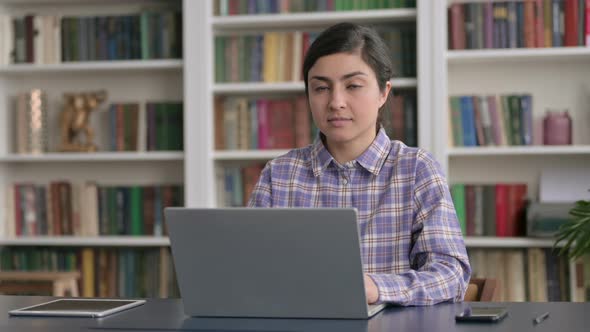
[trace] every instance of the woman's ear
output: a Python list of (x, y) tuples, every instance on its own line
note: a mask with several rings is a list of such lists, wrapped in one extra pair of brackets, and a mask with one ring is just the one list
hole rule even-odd
[(385, 88), (383, 91), (380, 91), (380, 108), (383, 107), (383, 106), (387, 100), (387, 98), (392, 88), (391, 82), (387, 80)]

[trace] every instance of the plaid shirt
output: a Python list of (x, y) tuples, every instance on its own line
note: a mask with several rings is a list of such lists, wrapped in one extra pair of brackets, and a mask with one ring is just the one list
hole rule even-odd
[(253, 207), (353, 207), (357, 209), (363, 263), (365, 272), (373, 279), (379, 289), (379, 302), (389, 302), (404, 305), (428, 305), (446, 301), (462, 301), (471, 272), (460, 228), (445, 178), (437, 162), (424, 150), (408, 147), (399, 141), (391, 141), (382, 128), (370, 147), (355, 160), (341, 165), (332, 157), (319, 138), (311, 146), (294, 150), (267, 163), (247, 205)]

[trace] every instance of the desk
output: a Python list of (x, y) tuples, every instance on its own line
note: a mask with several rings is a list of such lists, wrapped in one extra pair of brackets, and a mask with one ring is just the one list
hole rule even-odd
[[(8, 296), (0, 296), (0, 330), (26, 332), (54, 331), (135, 332), (139, 331), (164, 332), (179, 330), (206, 332), (257, 331), (280, 332), (284, 331), (343, 332), (444, 331), (514, 331), (518, 332), (535, 331), (556, 331), (563, 332), (587, 330), (590, 323), (590, 303), (572, 303), (564, 302), (542, 303), (496, 303), (508, 307), (509, 315), (502, 322), (493, 324), (462, 323), (456, 324), (453, 316), (469, 303), (443, 304), (430, 307), (390, 307), (369, 320), (276, 319), (214, 318), (191, 318), (184, 315), (182, 301), (175, 299), (150, 299), (146, 304), (124, 312), (100, 319), (82, 318), (12, 317), (7, 314), (9, 310), (46, 301), (50, 297)], [(535, 326), (532, 322), (533, 316), (550, 311), (550, 317), (542, 323)]]

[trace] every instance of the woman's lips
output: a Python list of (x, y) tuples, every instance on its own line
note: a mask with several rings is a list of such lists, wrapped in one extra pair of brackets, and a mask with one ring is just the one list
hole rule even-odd
[(352, 122), (352, 119), (348, 118), (338, 117), (339, 118), (334, 118), (328, 119), (328, 121), (332, 126), (337, 127), (341, 127), (346, 125), (351, 122)]

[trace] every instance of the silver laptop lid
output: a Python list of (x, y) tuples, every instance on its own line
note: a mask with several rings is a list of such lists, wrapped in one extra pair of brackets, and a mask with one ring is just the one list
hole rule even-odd
[(238, 208), (214, 209), (167, 208), (165, 214), (175, 267), (186, 314), (191, 316), (344, 318), (367, 318), (368, 314), (364, 289), (362, 265), (355, 209), (309, 208)]

